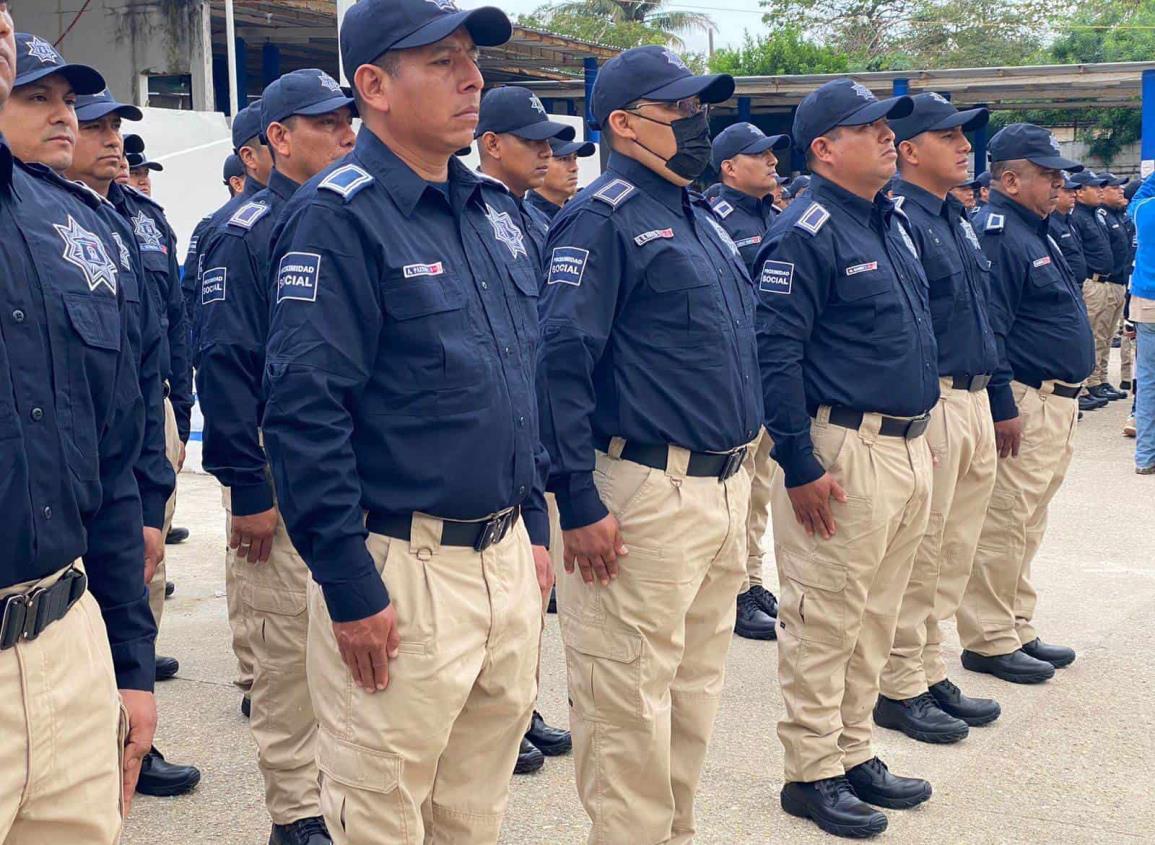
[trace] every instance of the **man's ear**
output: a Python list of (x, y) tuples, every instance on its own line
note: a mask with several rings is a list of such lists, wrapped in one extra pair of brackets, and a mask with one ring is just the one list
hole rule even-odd
[(388, 112), (390, 108), (390, 83), (389, 74), (381, 68), (372, 64), (365, 64), (358, 67), (353, 76), (353, 83), (360, 97), (360, 101), (363, 106), (382, 112)]
[(266, 139), (269, 145), (276, 153), (278, 157), (284, 157), (290, 154), (287, 128), (282, 124), (278, 122), (274, 122), (269, 125), (265, 131)]
[(616, 137), (632, 141), (637, 139), (637, 135), (632, 127), (629, 114), (623, 110), (615, 110), (610, 114), (607, 122), (612, 132)]
[(495, 132), (487, 131), (478, 139), (479, 147), (485, 151), (488, 156), (496, 160), (500, 161), (502, 157), (500, 140)]
[(827, 164), (831, 164), (835, 155), (832, 140), (825, 136), (819, 136), (811, 142), (810, 150), (815, 160)]

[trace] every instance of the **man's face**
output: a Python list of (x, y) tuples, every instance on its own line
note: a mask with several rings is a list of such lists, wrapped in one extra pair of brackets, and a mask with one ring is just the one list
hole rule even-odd
[(72, 163), (77, 137), (77, 122), (75, 112), (75, 97), (70, 83), (60, 74), (52, 74), (33, 83), (21, 86), (12, 91), (6, 107), (0, 114), (0, 129), (5, 135), (14, 154), (22, 160), (42, 163), (57, 171), (67, 170)]
[(115, 180), (117, 184), (124, 185), (128, 185), (130, 181), (130, 170), (128, 162), (126, 158), (122, 156), (119, 170)]
[(648, 157), (642, 162), (660, 174), (669, 180), (681, 185), (688, 184), (689, 180), (672, 173), (664, 165), (677, 153), (677, 142), (671, 124), (692, 115), (694, 108), (701, 108), (695, 97), (683, 101), (673, 102), (642, 101), (629, 108), (611, 114), (623, 113), (627, 116), (626, 125), (635, 137), (631, 138), (651, 156), (658, 158), (660, 162), (651, 162)]
[(1067, 214), (1072, 210), (1076, 202), (1076, 191), (1064, 187), (1059, 190), (1056, 200), (1056, 211), (1061, 214)]
[(777, 184), (777, 176), (776, 167), (778, 159), (773, 150), (768, 150), (754, 155), (739, 154), (722, 165), (727, 174), (728, 183), (738, 190), (755, 197), (762, 198), (772, 193)]
[(1013, 186), (1012, 196), (1022, 205), (1041, 217), (1047, 216), (1056, 207), (1058, 195), (1064, 183), (1064, 178), (1061, 171), (1042, 167), (1028, 161), (1021, 161), (1015, 165), (1015, 169), (1009, 174), (1004, 175), (1004, 184), (1008, 184), (1008, 179)]
[(950, 189), (950, 194), (960, 201), (966, 209), (970, 210), (974, 208), (976, 204), (975, 197), (975, 193), (972, 188), (965, 186), (957, 186)]
[[(918, 171), (925, 181), (936, 186), (944, 186), (957, 185), (966, 180), (970, 153), (972, 148), (960, 126), (953, 129), (923, 132), (909, 141), (917, 158)], [(972, 191), (971, 207), (974, 204)]]
[(1091, 185), (1084, 185), (1079, 188), (1077, 192), (1077, 199), (1079, 203), (1091, 207), (1099, 207), (1102, 203), (1102, 191), (1099, 187)]
[(129, 177), (129, 185), (145, 195), (151, 197), (152, 193), (151, 172), (148, 167), (141, 167), (130, 170)]
[[(93, 181), (111, 183), (116, 180), (121, 168), (121, 161), (123, 157), (123, 141), (120, 134), (121, 118), (114, 113), (103, 117), (98, 120), (85, 122), (80, 127), (72, 172)], [(135, 185), (130, 174), (130, 184)]]
[(576, 153), (564, 156), (552, 156), (548, 162), (547, 171), (543, 186), (552, 193), (564, 196), (568, 199), (576, 193), (578, 187), (579, 173), (578, 157)]
[(989, 202), (990, 192), (990, 188), (986, 186), (980, 186), (979, 191), (979, 198), (982, 203), (986, 203)]
[(894, 135), (885, 118), (866, 125), (840, 127), (835, 133), (823, 137), (830, 151), (828, 164), (836, 175), (852, 176), (865, 182), (877, 182), (879, 189), (895, 174), (897, 153), (893, 143)]
[(1104, 205), (1113, 209), (1119, 209), (1125, 207), (1126, 203), (1122, 186), (1108, 186), (1103, 189), (1103, 195)]
[(525, 191), (539, 189), (546, 179), (552, 154), (548, 141), (532, 141), (521, 138), (511, 133), (503, 133), (494, 136), (495, 152), (499, 155), (502, 170), (512, 184), (508, 186), (515, 194), (523, 195)]
[(16, 67), (14, 29), (13, 21), (8, 10), (8, 4), (0, 0), (0, 109), (9, 98), (15, 75)]
[(353, 119), (351, 108), (345, 107), (336, 111), (316, 116), (296, 115), (289, 119), (285, 136), (289, 146), (295, 171), (310, 178), (350, 152), (356, 142), (352, 126)]

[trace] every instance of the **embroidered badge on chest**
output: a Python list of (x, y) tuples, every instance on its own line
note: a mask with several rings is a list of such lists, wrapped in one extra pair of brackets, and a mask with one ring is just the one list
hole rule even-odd
[(164, 236), (152, 218), (142, 212), (131, 218), (135, 235), (140, 249), (144, 252), (157, 252), (166, 253), (167, 250), (162, 242)]
[(911, 237), (903, 224), (899, 223), (897, 227), (903, 241), (906, 247), (915, 258), (918, 259), (919, 255)]
[(739, 251), (737, 247), (727, 231), (715, 220), (711, 217), (705, 217), (706, 221), (710, 224), (719, 237), (727, 247), (733, 256), (740, 257)]
[(964, 219), (960, 219), (960, 226), (966, 238), (976, 250), (980, 250), (981, 248), (977, 235), (969, 222)]
[(131, 259), (131, 254), (119, 233), (113, 232), (112, 236), (118, 248), (123, 269), (128, 270), (132, 270)]
[(83, 272), (90, 291), (95, 291), (102, 283), (115, 295), (118, 275), (117, 268), (105, 249), (104, 243), (94, 234), (81, 227), (70, 214), (66, 225), (53, 224), (64, 241), (64, 250), (62, 256), (64, 260), (78, 268)]
[(508, 212), (499, 212), (491, 206), (486, 203), (486, 217), (493, 228), (495, 237), (509, 249), (514, 260), (520, 256), (528, 256), (524, 241), (524, 236), (521, 230), (513, 221)]

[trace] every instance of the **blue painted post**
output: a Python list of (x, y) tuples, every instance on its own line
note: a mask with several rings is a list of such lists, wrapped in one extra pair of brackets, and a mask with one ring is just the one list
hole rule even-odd
[(262, 82), (266, 87), (281, 76), (281, 56), (279, 46), (275, 44), (266, 42), (262, 48)]
[[(802, 173), (806, 171), (806, 156), (807, 150), (802, 149), (796, 144), (791, 144), (790, 149), (790, 160), (789, 174)], [(790, 122), (789, 124), (792, 128), (797, 108), (793, 107), (791, 110)]]
[(742, 96), (737, 98), (738, 116), (739, 122), (750, 122), (752, 113), (751, 106), (751, 98), (746, 96)]
[(901, 96), (909, 94), (909, 80), (904, 78), (895, 78), (892, 83), (892, 92), (893, 96)]
[(575, 99), (570, 98), (565, 99), (566, 107), (566, 114), (569, 116), (577, 116), (577, 108)]
[(583, 60), (585, 89), (585, 127), (584, 140), (591, 142), (598, 143), (600, 139), (600, 133), (592, 128), (590, 124), (593, 119), (591, 110), (593, 89), (598, 73), (598, 60), (594, 57), (587, 57)]
[(237, 94), (238, 108), (242, 109), (248, 105), (247, 49), (245, 38), (238, 37), (234, 40), (236, 44), (237, 78)]
[(1155, 166), (1155, 70), (1146, 70), (1142, 72), (1141, 91), (1141, 175), (1145, 178)]
[[(973, 148), (974, 174), (976, 176), (988, 168), (987, 156), (988, 128), (984, 126), (975, 131), (972, 144)], [(985, 107), (984, 103), (978, 107)]]

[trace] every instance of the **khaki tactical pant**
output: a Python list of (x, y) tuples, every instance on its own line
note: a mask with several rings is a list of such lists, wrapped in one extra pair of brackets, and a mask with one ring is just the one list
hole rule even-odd
[(1111, 342), (1114, 337), (1122, 315), (1126, 291), (1123, 285), (1088, 280), (1084, 283), (1083, 293), (1094, 338), (1096, 355), (1096, 366), (1085, 382), (1086, 386), (1093, 387), (1106, 382), (1108, 377), (1108, 366)]
[[(120, 768), (124, 726), (107, 634), (96, 600), (87, 592), (64, 617), (51, 625), (37, 638), (0, 652), (0, 838), (2, 845), (110, 845), (118, 841), (122, 824)], [(65, 570), (44, 579), (0, 589), (0, 597), (53, 585)]]
[(778, 465), (770, 456), (774, 441), (763, 427), (759, 435), (748, 449), (744, 466), (751, 480), (751, 490), (747, 523), (747, 549), (746, 578), (739, 592), (746, 592), (753, 586), (763, 584), (764, 539), (769, 521), (770, 497), (773, 481)]
[(519, 745), (534, 706), (542, 614), (539, 591), (529, 539), (521, 520), (500, 543), (480, 553), (469, 548), (440, 546), (441, 520), (415, 515), (409, 542), (370, 533), (366, 543), (392, 599), (400, 635), (400, 654), (389, 662), (389, 688), (371, 695), (356, 686), (341, 659), (322, 592), (314, 582), (309, 583), (308, 679), (320, 725), (317, 743), (323, 813), (336, 845), (490, 845), (498, 840)]
[(1030, 564), (1039, 547), (1046, 527), (1048, 507), (1063, 481), (1072, 457), (1078, 410), (1076, 400), (1057, 396), (1053, 393), (1055, 382), (1046, 382), (1039, 390), (1014, 381), (1011, 385), (1024, 427), (1019, 457), (999, 459), (995, 487), (979, 539), (972, 576), (958, 612), (958, 629), (964, 648), (989, 657), (1011, 653), (1038, 637), (1031, 623), (1038, 595), (1030, 582)]
[(594, 479), (603, 502), (619, 522), (628, 555), (620, 560), (620, 575), (606, 587), (584, 584), (579, 572), (558, 575), (558, 609), (567, 662), (571, 720), (579, 797), (593, 824), (588, 842), (600, 845), (649, 845), (692, 842), (694, 834), (693, 802), (723, 687), (725, 662), (736, 615), (736, 596), (743, 579), (750, 479), (743, 469), (723, 483), (716, 478), (686, 476), (689, 451), (670, 446), (667, 470), (656, 470), (619, 458), (625, 442), (615, 437), (608, 455), (598, 452)]
[(823, 406), (810, 428), (816, 456), (847, 494), (847, 503), (830, 500), (837, 532), (828, 540), (809, 535), (797, 521), (781, 473), (775, 480), (770, 504), (781, 589), (779, 624), (779, 677), (786, 712), (777, 729), (785, 750), (785, 781), (806, 782), (837, 776), (873, 757), (871, 712), (879, 692), (879, 676), (891, 648), (903, 594), (928, 523), (933, 462), (925, 437), (910, 440), (880, 435), (881, 416), (867, 413), (858, 431), (828, 423), (829, 408)]
[[(164, 401), (164, 425), (166, 457), (176, 474), (180, 456), (181, 444), (174, 411), (170, 400), (166, 397)], [(164, 607), (166, 582), (166, 565), (163, 559), (157, 567), (149, 584), (149, 605), (159, 630)], [(172, 524), (176, 503), (176, 488), (166, 503), (164, 523), (162, 529), (162, 539), (167, 536)]]
[(1135, 353), (1136, 343), (1124, 331), (1121, 338), (1120, 351), (1120, 378), (1121, 382), (1130, 383), (1132, 390), (1134, 387), (1133, 371), (1134, 367)]
[(995, 482), (997, 451), (987, 391), (954, 390), (949, 379), (941, 380), (942, 395), (932, 414), (926, 437), (934, 462), (930, 514), (927, 529), (917, 552), (912, 573), (904, 595), (890, 656), (881, 676), (880, 688), (882, 695), (898, 700), (913, 698), (947, 677), (939, 623), (950, 619), (957, 610), (971, 573), (975, 551)]
[(235, 551), (229, 546), (232, 526), (230, 490), (222, 486), (222, 503), (226, 514), (225, 537), (225, 577), (227, 612), (231, 633), (233, 653), (237, 661), (237, 676), (234, 680), (234, 684), (247, 694), (252, 687), (253, 677), (253, 651), (251, 643), (251, 635), (244, 611), (242, 596), (245, 572), (249, 565), (246, 561), (238, 561)]
[[(547, 492), (545, 496), (550, 524), (550, 553), (555, 579), (564, 572), (564, 540), (560, 520), (560, 516), (555, 495)], [(548, 601), (548, 595), (544, 598)]]

